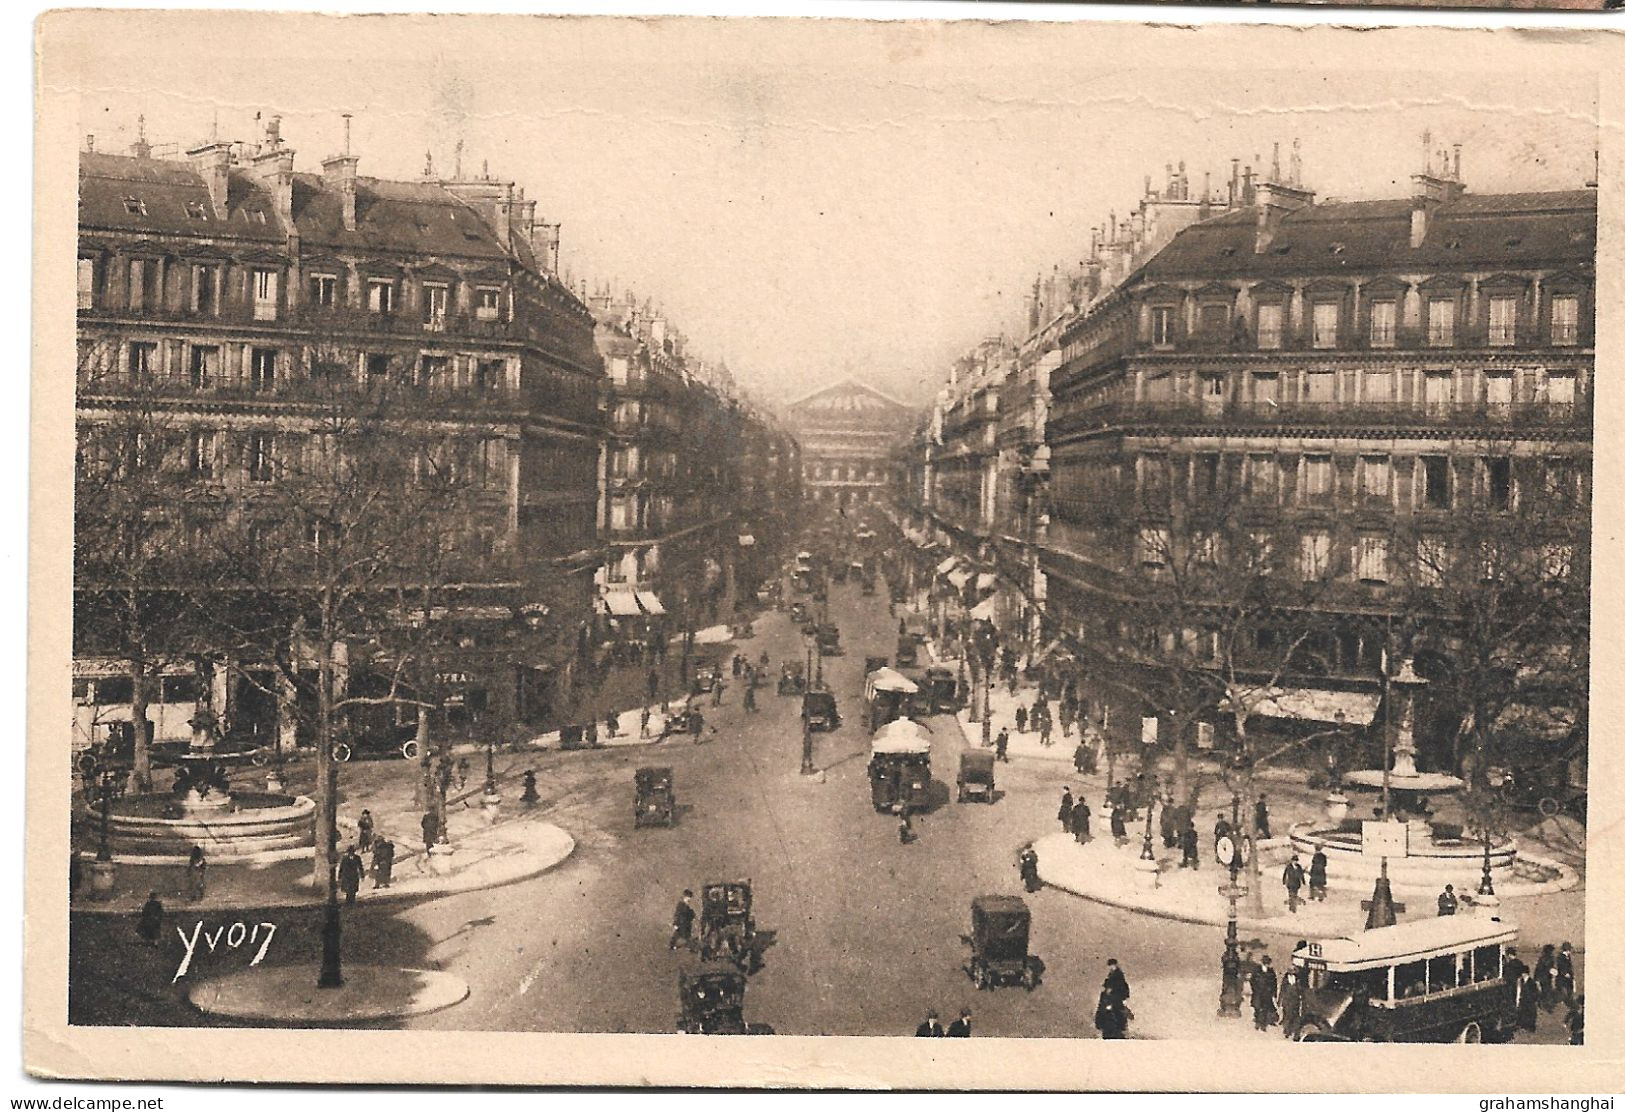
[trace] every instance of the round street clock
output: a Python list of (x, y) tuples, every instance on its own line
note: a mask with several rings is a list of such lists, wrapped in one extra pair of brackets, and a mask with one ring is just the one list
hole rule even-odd
[(1241, 863), (1238, 847), (1234, 839), (1230, 834), (1220, 836), (1216, 841), (1215, 848), (1217, 860), (1221, 866), (1228, 868)]

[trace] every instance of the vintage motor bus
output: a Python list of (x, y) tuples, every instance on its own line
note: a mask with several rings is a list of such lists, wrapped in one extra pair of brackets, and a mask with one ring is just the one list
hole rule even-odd
[(1516, 942), (1517, 929), (1497, 918), (1453, 915), (1395, 924), (1346, 937), (1312, 941), (1292, 955), (1304, 985), (1303, 1024), (1297, 1037), (1303, 1041), (1501, 1042), (1510, 1039), (1514, 1030), (1514, 986), (1505, 980), (1503, 969), (1506, 948)]

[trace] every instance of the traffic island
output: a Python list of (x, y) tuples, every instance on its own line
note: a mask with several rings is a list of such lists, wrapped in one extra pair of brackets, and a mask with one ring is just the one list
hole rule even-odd
[(328, 990), (316, 987), (317, 969), (308, 965), (258, 967), (196, 983), (188, 993), (188, 1002), (205, 1014), (236, 1020), (294, 1027), (331, 1027), (417, 1016), (451, 1007), (469, 996), (468, 983), (445, 972), (371, 965), (346, 964), (343, 969), (343, 985)]

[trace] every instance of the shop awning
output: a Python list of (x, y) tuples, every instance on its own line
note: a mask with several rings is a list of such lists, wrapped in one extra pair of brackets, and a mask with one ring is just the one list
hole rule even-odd
[(963, 589), (970, 579), (970, 575), (966, 572), (962, 571), (953, 571), (948, 574), (947, 578), (952, 585), (959, 589)]
[(636, 591), (635, 597), (638, 604), (646, 614), (653, 616), (663, 616), (666, 612), (655, 592), (649, 591)]
[(958, 556), (950, 556), (939, 563), (936, 569), (936, 573), (940, 575), (948, 574), (958, 563)]
[(630, 590), (610, 590), (603, 595), (602, 600), (608, 613), (617, 617), (632, 617), (639, 616), (642, 612), (638, 605), (635, 593)]
[(977, 580), (977, 589), (983, 591), (991, 590), (997, 585), (998, 577), (995, 573), (983, 572), (978, 575)]
[(1331, 724), (1337, 722), (1337, 713), (1342, 712), (1344, 723), (1351, 726), (1364, 726), (1370, 724), (1380, 703), (1380, 695), (1375, 693), (1334, 691), (1312, 688), (1276, 687), (1252, 695), (1251, 714), (1265, 717), (1294, 719)]
[(994, 599), (990, 597), (979, 603), (970, 610), (970, 616), (973, 620), (994, 621)]
[(902, 754), (928, 754), (930, 750), (930, 739), (924, 728), (918, 723), (905, 717), (883, 725), (872, 738), (871, 747), (873, 753)]

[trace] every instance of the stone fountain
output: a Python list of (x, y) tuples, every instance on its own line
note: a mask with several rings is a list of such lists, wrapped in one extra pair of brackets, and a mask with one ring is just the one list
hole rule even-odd
[[(247, 755), (216, 754), (213, 716), (202, 709), (193, 721), (193, 741), (184, 752), (154, 758), (178, 769), (173, 790), (126, 796), (113, 802), (107, 817), (107, 843), (115, 862), (152, 865), (186, 860), (194, 846), (200, 846), (211, 863), (258, 862), (305, 856), (314, 850), (315, 802), (307, 797), (233, 790), (226, 775), (230, 765), (247, 761)], [(92, 829), (100, 829), (102, 814), (91, 807), (86, 818)]]
[[(1427, 681), (1416, 675), (1409, 659), (1391, 679), (1390, 690), (1400, 696), (1399, 721), (1388, 768), (1355, 770), (1341, 777), (1345, 785), (1383, 791), (1389, 805), (1379, 821), (1348, 819), (1317, 830), (1314, 823), (1295, 824), (1290, 835), (1293, 849), (1307, 861), (1318, 847), (1326, 853), (1330, 879), (1370, 883), (1386, 869), (1394, 885), (1437, 892), (1446, 883), (1454, 883), (1459, 891), (1471, 891), (1483, 874), (1485, 843), (1460, 827), (1431, 821), (1428, 796), (1453, 794), (1466, 786), (1461, 778), (1444, 773), (1417, 770), (1414, 728), (1416, 691)], [(1488, 856), (1491, 878), (1498, 883), (1511, 876), (1518, 849), (1510, 838), (1491, 839)]]

